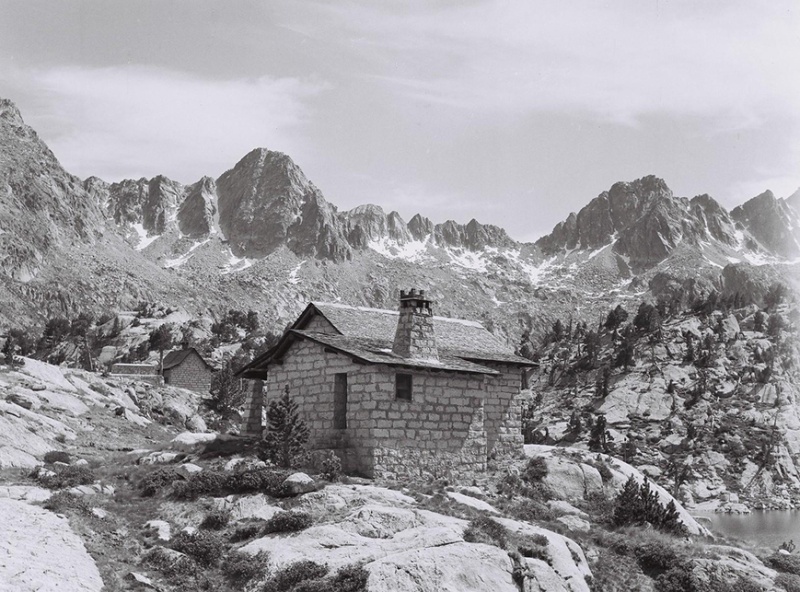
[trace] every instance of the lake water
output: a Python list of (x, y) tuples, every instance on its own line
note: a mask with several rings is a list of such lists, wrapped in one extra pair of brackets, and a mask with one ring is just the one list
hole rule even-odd
[(711, 529), (716, 534), (720, 534), (733, 539), (739, 539), (755, 545), (762, 545), (776, 550), (782, 542), (792, 540), (800, 549), (800, 510), (771, 510), (769, 511), (754, 511), (750, 514), (696, 513), (694, 515), (701, 518), (700, 522)]

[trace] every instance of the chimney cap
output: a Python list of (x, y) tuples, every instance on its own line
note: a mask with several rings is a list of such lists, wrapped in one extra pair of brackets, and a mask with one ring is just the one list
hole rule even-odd
[(425, 290), (419, 290), (412, 288), (407, 292), (403, 290), (400, 291), (400, 299), (403, 300), (410, 299), (414, 299), (427, 300)]

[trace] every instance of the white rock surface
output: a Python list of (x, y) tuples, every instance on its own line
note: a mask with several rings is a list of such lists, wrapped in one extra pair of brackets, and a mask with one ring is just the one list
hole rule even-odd
[(497, 509), (487, 502), (483, 500), (456, 492), (447, 492), (448, 497), (459, 503), (481, 510), (492, 513), (498, 513)]
[(589, 532), (590, 528), (590, 523), (583, 519), (573, 515), (565, 515), (557, 518), (557, 521), (565, 525), (566, 528), (570, 531)]
[(210, 442), (214, 441), (217, 437), (217, 433), (201, 433), (183, 432), (174, 438), (171, 442), (171, 449), (186, 452), (192, 452), (197, 450)]
[(168, 522), (161, 520), (151, 520), (145, 523), (144, 527), (146, 530), (154, 532), (158, 539), (164, 541), (169, 541), (171, 538), (171, 527)]
[(195, 474), (202, 472), (202, 467), (192, 463), (186, 463), (177, 466), (176, 471), (178, 474), (187, 479), (191, 478)]
[(104, 586), (97, 567), (78, 536), (72, 532), (66, 519), (46, 510), (23, 502), (7, 499), (0, 499), (0, 590), (11, 592), (100, 592)]
[(513, 565), (507, 553), (499, 548), (482, 544), (456, 543), (441, 547), (410, 550), (375, 561), (365, 566), (369, 572), (368, 589), (372, 592), (519, 592), (512, 578)]
[(233, 495), (223, 498), (214, 498), (213, 502), (215, 509), (229, 511), (233, 520), (240, 520), (253, 518), (257, 518), (267, 520), (283, 510), (279, 507), (272, 504), (269, 498), (263, 494), (258, 494), (239, 497)]
[(289, 492), (294, 495), (298, 495), (314, 491), (315, 487), (315, 482), (310, 476), (302, 472), (297, 472), (288, 476), (283, 483), (283, 487)]
[(34, 486), (10, 485), (12, 486), (4, 486), (0, 487), (0, 498), (5, 498), (27, 502), (42, 502), (48, 500), (52, 494), (50, 490)]

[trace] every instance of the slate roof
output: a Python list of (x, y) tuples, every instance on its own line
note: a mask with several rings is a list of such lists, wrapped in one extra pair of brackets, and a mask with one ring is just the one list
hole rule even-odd
[(162, 368), (163, 370), (167, 370), (179, 365), (193, 352), (198, 355), (203, 362), (209, 369), (213, 370), (214, 368), (199, 354), (195, 348), (189, 348), (187, 349), (175, 350), (168, 353), (164, 356)]
[[(246, 366), (240, 373), (252, 377), (260, 370), (265, 370), (273, 360), (279, 360), (295, 340), (301, 338), (309, 339), (346, 354), (362, 362), (418, 368), (493, 375), (499, 373), (481, 362), (505, 363), (520, 366), (535, 366), (533, 362), (514, 354), (512, 350), (496, 338), (478, 322), (435, 316), (434, 323), (439, 360), (424, 360), (403, 358), (391, 352), (399, 315), (397, 311), (350, 306), (336, 303), (310, 303), (275, 347)], [(321, 315), (330, 322), (339, 335), (304, 330), (316, 315)]]
[(364, 338), (335, 335), (297, 330), (291, 330), (291, 333), (301, 336), (351, 356), (365, 363), (384, 364), (388, 365), (478, 374), (497, 375), (498, 371), (446, 354), (440, 354), (439, 360), (411, 359), (396, 355), (383, 341), (368, 340)]

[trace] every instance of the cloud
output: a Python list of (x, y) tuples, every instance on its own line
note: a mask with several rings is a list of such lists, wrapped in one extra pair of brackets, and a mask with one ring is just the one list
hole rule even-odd
[[(329, 8), (337, 26), (351, 32), (340, 37), (373, 57), (374, 74), (405, 95), (419, 101), (485, 113), (506, 113), (511, 117), (534, 111), (584, 112), (605, 120), (634, 126), (642, 115), (653, 113), (709, 116), (721, 129), (758, 126), (762, 120), (776, 115), (791, 117), (800, 109), (800, 89), (796, 74), (800, 69), (800, 10), (795, 2), (779, 1), (766, 5), (747, 2), (712, 2), (640, 1), (601, 3), (594, 0), (525, 2), (502, 0), (491, 0), (402, 10), (353, 4)], [(314, 33), (324, 37), (322, 28)]]
[(44, 104), (37, 115), (22, 113), (44, 138), (68, 170), (80, 176), (98, 175), (108, 180), (164, 174), (183, 182), (192, 182), (204, 175), (219, 175), (221, 166), (231, 166), (250, 150), (258, 146), (284, 151), (299, 159), (305, 153), (304, 130), (311, 116), (310, 102), (324, 87), (323, 83), (293, 78), (260, 77), (232, 80), (211, 80), (163, 69), (139, 66), (121, 66), (108, 68), (62, 67), (29, 72), (15, 77), (24, 87), (25, 94)]

